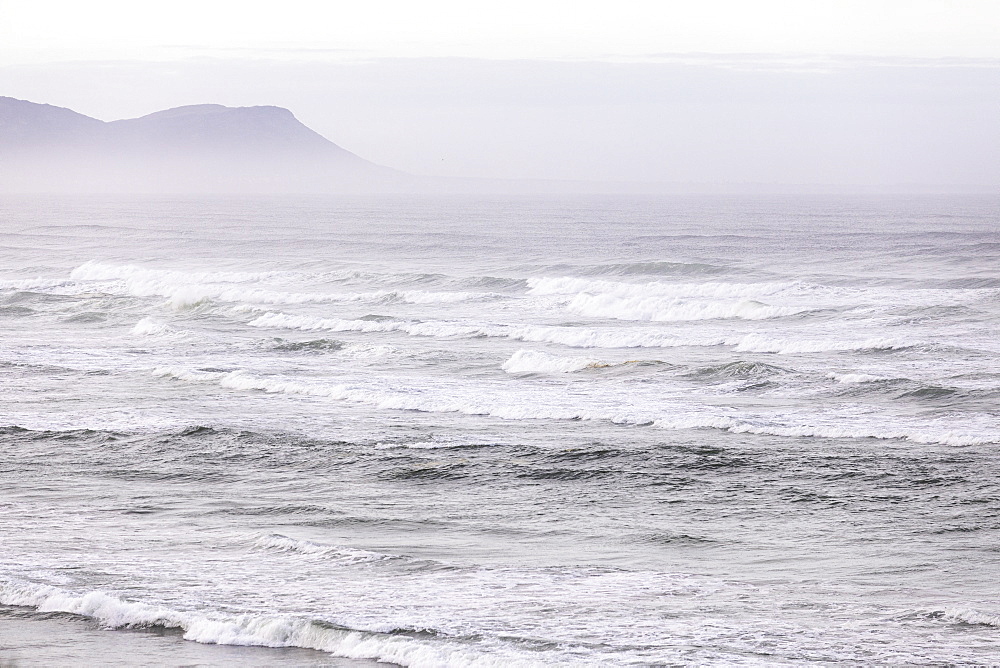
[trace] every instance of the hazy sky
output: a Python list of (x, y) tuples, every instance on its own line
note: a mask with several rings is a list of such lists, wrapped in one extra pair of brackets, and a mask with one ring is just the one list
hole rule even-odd
[(376, 162), (423, 174), (726, 183), (969, 184), (1000, 188), (1000, 4), (997, 0), (602, 2), (188, 2), (34, 2), (0, 0), (0, 94), (68, 107), (107, 121), (185, 104), (213, 102), (235, 106), (273, 104), (290, 108), (301, 120), (340, 145)]

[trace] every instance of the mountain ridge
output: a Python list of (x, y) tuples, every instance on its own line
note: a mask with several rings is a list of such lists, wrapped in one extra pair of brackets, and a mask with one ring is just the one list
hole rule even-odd
[(228, 107), (216, 104), (189, 105), (159, 111), (136, 118), (104, 122), (66, 108), (0, 96), (0, 191), (175, 192), (316, 192), (399, 188), (415, 177), (372, 163), (341, 147), (301, 123), (290, 110), (275, 106)]

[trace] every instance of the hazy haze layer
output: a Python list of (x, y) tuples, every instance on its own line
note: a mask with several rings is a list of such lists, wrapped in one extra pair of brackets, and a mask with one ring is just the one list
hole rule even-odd
[(343, 62), (224, 59), (129, 63), (70, 63), (0, 67), (0, 91), (7, 95), (69, 107), (103, 120), (137, 116), (183, 104), (221, 103), (230, 106), (277, 105), (291, 109), (307, 126), (367, 160), (416, 174), (459, 177), (572, 179), (699, 184), (835, 185), (847, 190), (963, 189), (990, 193), (1000, 189), (1000, 159), (1000, 69), (994, 61), (933, 61), (701, 56), (677, 58), (672, 62), (638, 63), (408, 59)]

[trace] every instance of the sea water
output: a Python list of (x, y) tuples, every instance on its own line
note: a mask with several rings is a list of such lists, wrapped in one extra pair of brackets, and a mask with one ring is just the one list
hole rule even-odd
[[(480, 666), (824, 663), (996, 663), (1000, 650), (1000, 199), (984, 197), (518, 197), (398, 197), (371, 198), (9, 198), (0, 204), (0, 657), (26, 664), (115, 662), (124, 640), (135, 663), (316, 663), (343, 657), (417, 666)], [(226, 645), (237, 654), (188, 654), (205, 645)]]

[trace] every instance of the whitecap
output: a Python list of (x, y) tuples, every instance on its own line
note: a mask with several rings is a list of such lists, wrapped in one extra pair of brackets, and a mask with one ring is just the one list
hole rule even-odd
[(589, 368), (610, 366), (608, 364), (595, 359), (575, 357), (561, 357), (538, 351), (524, 350), (517, 350), (501, 367), (502, 371), (512, 374), (537, 373), (569, 373)]

